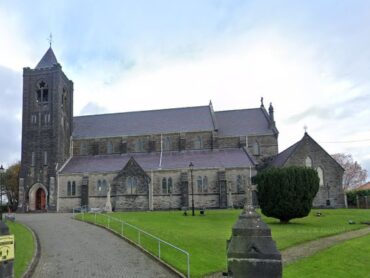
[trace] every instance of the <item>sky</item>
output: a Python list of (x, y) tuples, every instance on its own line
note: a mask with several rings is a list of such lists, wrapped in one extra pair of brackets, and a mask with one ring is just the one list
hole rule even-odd
[(52, 48), (65, 73), (74, 83), (74, 115), (80, 115), (206, 105), (212, 100), (215, 111), (259, 107), (262, 96), (267, 107), (271, 101), (275, 110), (275, 118), (279, 132), (279, 146), (280, 152), (302, 138), (306, 125), (307, 132), (331, 154), (340, 152), (349, 153), (370, 173), (370, 2), (354, 0), (330, 1), (305, 1), (179, 0), (93, 1), (4, 1), (0, 2), (0, 164), (8, 165), (20, 159), (21, 141), (22, 93), (22, 67), (34, 68), (49, 46), (48, 37), (51, 32), (53, 36)]

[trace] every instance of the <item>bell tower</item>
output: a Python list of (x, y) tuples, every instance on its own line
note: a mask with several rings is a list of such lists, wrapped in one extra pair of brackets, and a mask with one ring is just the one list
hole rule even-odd
[(72, 132), (73, 116), (73, 83), (63, 72), (50, 45), (50, 46), (40, 61), (34, 69), (27, 67), (23, 69), (23, 89), (22, 134), (21, 171), (19, 185), (19, 210), (23, 211), (28, 210), (56, 210), (57, 190), (56, 172), (68, 158), (70, 155), (70, 140)]

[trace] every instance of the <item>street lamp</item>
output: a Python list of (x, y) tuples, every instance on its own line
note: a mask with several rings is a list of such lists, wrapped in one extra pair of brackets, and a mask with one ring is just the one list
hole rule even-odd
[(191, 177), (191, 181), (192, 197), (192, 216), (195, 216), (194, 205), (194, 190), (193, 186), (194, 188), (193, 183), (193, 168), (194, 166), (192, 162), (190, 162), (189, 166)]
[(4, 170), (3, 165), (1, 165), (0, 168), (0, 218), (1, 222), (3, 220), (2, 209), (2, 199), (3, 193), (2, 195), (3, 191), (3, 176), (5, 172), (5, 168)]

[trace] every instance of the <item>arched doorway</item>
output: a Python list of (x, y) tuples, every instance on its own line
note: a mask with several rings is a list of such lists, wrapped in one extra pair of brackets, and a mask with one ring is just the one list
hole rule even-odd
[(47, 209), (47, 205), (48, 193), (47, 189), (44, 185), (40, 183), (35, 183), (30, 189), (28, 193), (29, 198), (28, 209), (31, 211), (39, 210), (43, 210)]
[(46, 196), (45, 191), (41, 188), (39, 188), (36, 192), (36, 201), (35, 206), (36, 204), (36, 210), (44, 210), (46, 207)]

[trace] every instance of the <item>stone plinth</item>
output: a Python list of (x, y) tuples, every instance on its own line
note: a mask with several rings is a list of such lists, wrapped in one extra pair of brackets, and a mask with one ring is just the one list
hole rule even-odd
[(228, 276), (236, 278), (243, 277), (252, 277), (256, 278), (263, 277), (282, 277), (282, 264), (281, 255), (276, 246), (271, 236), (271, 230), (260, 218), (252, 206), (249, 206), (244, 209), (235, 225), (233, 226), (232, 235), (227, 244), (228, 270)]

